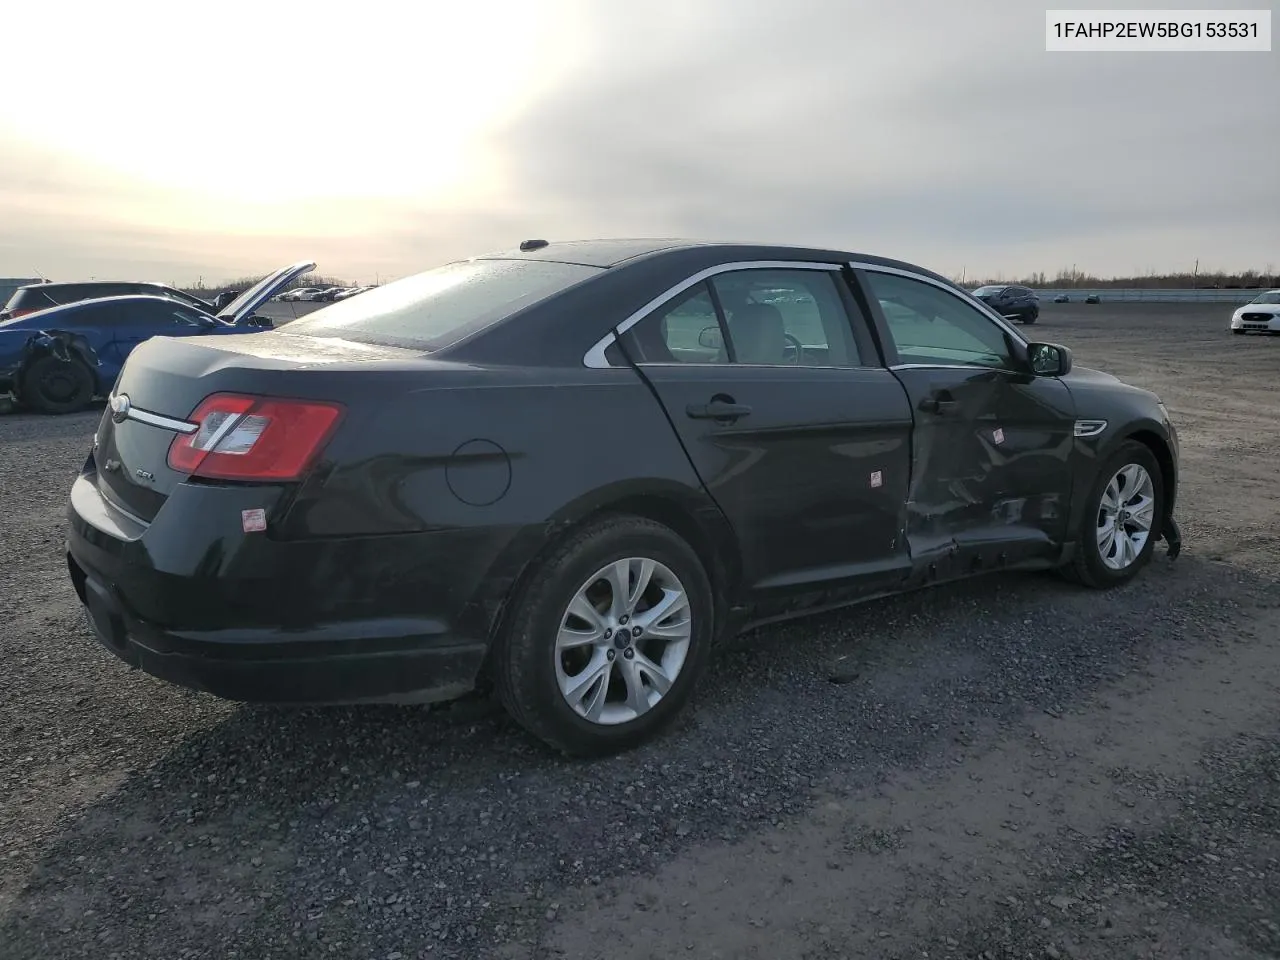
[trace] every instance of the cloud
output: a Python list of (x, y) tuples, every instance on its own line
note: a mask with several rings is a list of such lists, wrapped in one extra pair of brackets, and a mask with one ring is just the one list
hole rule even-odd
[[(306, 255), (321, 260), (321, 270), (360, 279), (404, 273), (529, 237), (676, 236), (813, 243), (902, 257), (948, 272), (1051, 271), (1068, 263), (1102, 273), (1180, 265), (1199, 257), (1224, 266), (1262, 266), (1280, 250), (1280, 179), (1273, 174), (1280, 143), (1274, 96), (1280, 88), (1280, 60), (1268, 54), (1049, 54), (1044, 51), (1044, 12), (1017, 0), (854, 2), (847, 0), (568, 1), (544, 6), (539, 28), (522, 47), (509, 37), (491, 49), (480, 34), (434, 35), (421, 52), (463, 44), (484, 62), (468, 71), (510, 71), (484, 89), (505, 89), (510, 102), (466, 142), (463, 182), (413, 175), (445, 147), (440, 117), (462, 115), (470, 94), (467, 85), (411, 85), (409, 66), (363, 72), (334, 59), (324, 90), (341, 91), (343, 105), (377, 101), (379, 125), (316, 133), (285, 120), (277, 142), (254, 142), (258, 157), (272, 160), (272, 184), (287, 179), (289, 164), (321, 164), (344, 137), (334, 176), (365, 175), (370, 190), (322, 189), (326, 179), (312, 170), (307, 193), (278, 198), (120, 174), (128, 155), (98, 163), (10, 139), (0, 140), (0, 260), (23, 274), (32, 256), (66, 274), (170, 271), (177, 278), (244, 274)], [(263, 102), (286, 96), (293, 73), (278, 63), (255, 79)], [(401, 58), (417, 47), (400, 34), (390, 49)], [(254, 164), (240, 157), (236, 176), (245, 181)], [(310, 59), (300, 76), (314, 78), (323, 66)], [(359, 33), (368, 54), (377, 30)], [(201, 97), (217, 97), (216, 85), (202, 84)], [(396, 30), (384, 10), (379, 30)], [(518, 49), (520, 70), (503, 59)]]
[(1065, 259), (1102, 270), (1128, 268), (1112, 237), (1141, 246), (1143, 263), (1180, 262), (1211, 248), (1221, 260), (1250, 264), (1272, 255), (1279, 240), (1280, 179), (1271, 174), (1280, 145), (1280, 126), (1271, 121), (1280, 76), (1274, 56), (1218, 54), (1049, 54), (1043, 51), (1043, 11), (1013, 3), (859, 5), (814, 1), (790, 5), (704, 0), (695, 26), (663, 27), (665, 7), (623, 18), (599, 11), (593, 24), (594, 56), (579, 76), (523, 114), (492, 146), (509, 160), (509, 190), (564, 233), (650, 232), (823, 242), (875, 252), (887, 250), (951, 270), (973, 254), (991, 269), (1052, 269)]

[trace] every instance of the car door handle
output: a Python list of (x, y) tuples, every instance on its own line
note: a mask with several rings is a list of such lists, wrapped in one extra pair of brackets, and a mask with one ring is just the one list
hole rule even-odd
[(928, 397), (919, 402), (919, 409), (926, 412), (930, 412), (942, 415), (948, 415), (953, 413), (959, 409), (959, 402), (951, 399), (944, 399), (936, 397)]
[(748, 415), (752, 412), (752, 406), (721, 400), (713, 400), (706, 404), (690, 404), (687, 408), (687, 415), (694, 419), (735, 420)]

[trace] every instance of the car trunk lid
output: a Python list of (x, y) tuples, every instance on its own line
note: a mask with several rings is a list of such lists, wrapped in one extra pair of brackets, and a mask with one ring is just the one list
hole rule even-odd
[[(195, 437), (200, 425), (192, 417), (210, 395), (226, 393), (308, 400), (319, 388), (312, 384), (314, 370), (355, 366), (365, 368), (372, 363), (417, 357), (415, 351), (270, 331), (248, 337), (188, 338), (157, 337), (142, 343), (132, 352), (114, 387), (94, 439), (93, 453), (99, 490), (113, 505), (145, 523), (153, 519), (176, 486), (190, 478), (190, 472), (170, 466), (170, 449), (177, 437)], [(317, 404), (326, 398), (315, 394)]]

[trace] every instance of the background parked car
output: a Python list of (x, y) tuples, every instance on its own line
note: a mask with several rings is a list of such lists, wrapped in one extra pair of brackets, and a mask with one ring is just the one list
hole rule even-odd
[(1019, 285), (987, 285), (974, 290), (974, 296), (984, 302), (1003, 317), (1032, 325), (1038, 319), (1039, 307), (1039, 298), (1031, 288)]
[(164, 284), (147, 282), (117, 281), (90, 281), (86, 282), (42, 283), (20, 287), (11, 295), (0, 314), (0, 322), (52, 307), (91, 299), (129, 295), (165, 296), (187, 304), (205, 312), (216, 313), (219, 308), (212, 303)]
[(1060, 293), (1053, 298), (1053, 303), (1068, 303), (1070, 300), (1070, 296), (1064, 293)]
[(284, 284), (315, 267), (314, 263), (298, 263), (275, 272), (215, 314), (169, 297), (145, 294), (99, 298), (53, 307), (0, 322), (0, 395), (14, 394), (19, 403), (47, 413), (72, 413), (109, 390), (134, 347), (155, 336), (180, 337), (249, 333), (271, 328), (270, 319), (255, 317), (252, 312)]
[(289, 290), (279, 295), (276, 299), (281, 302), (294, 302), (306, 299), (309, 295), (321, 292), (322, 288), (310, 287), (302, 287)]
[(1244, 334), (1250, 332), (1280, 334), (1280, 290), (1271, 290), (1261, 294), (1248, 304), (1237, 309), (1233, 313), (1229, 326), (1234, 334)]
[(218, 311), (224, 308), (242, 294), (242, 290), (229, 290), (218, 293), (212, 302), (212, 306)]

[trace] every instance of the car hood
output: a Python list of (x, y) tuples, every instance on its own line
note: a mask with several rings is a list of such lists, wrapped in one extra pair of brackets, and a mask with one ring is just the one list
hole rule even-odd
[(1136, 402), (1143, 410), (1154, 411), (1160, 401), (1158, 395), (1151, 391), (1126, 382), (1111, 374), (1098, 370), (1073, 364), (1069, 373), (1061, 379), (1079, 400), (1089, 400), (1083, 405), (1086, 409), (1095, 407), (1096, 401), (1104, 401), (1108, 397), (1115, 399), (1125, 397), (1130, 402)]
[(1111, 374), (1096, 369), (1080, 366), (1073, 364), (1069, 373), (1061, 379), (1068, 383), (1093, 384), (1104, 386), (1111, 386), (1124, 383), (1119, 378)]
[[(1268, 313), (1274, 315), (1280, 315), (1280, 304), (1262, 303), (1253, 303), (1243, 305), (1237, 308), (1236, 313)], [(0, 329), (4, 329), (1, 325)]]
[(261, 306), (296, 278), (315, 269), (315, 262), (298, 262), (282, 268), (262, 280), (233, 300), (217, 314), (218, 318), (228, 323), (239, 324)]

